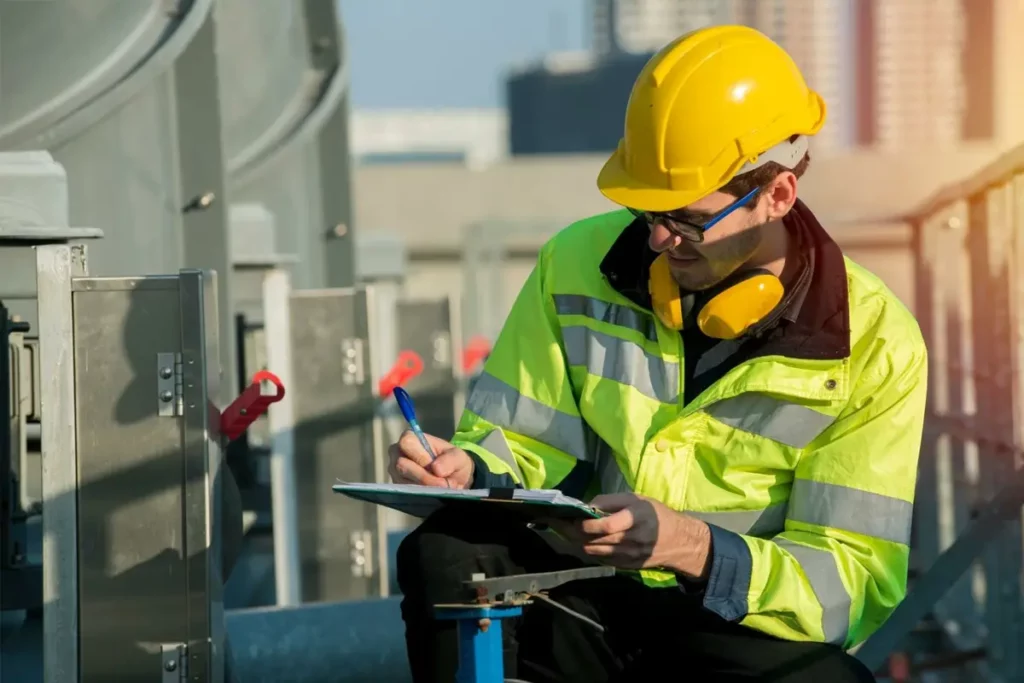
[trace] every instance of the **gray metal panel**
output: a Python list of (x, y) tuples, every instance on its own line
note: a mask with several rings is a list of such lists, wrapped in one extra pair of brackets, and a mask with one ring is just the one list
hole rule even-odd
[(447, 439), (454, 433), (456, 421), (455, 403), (458, 386), (453, 369), (454, 353), (450, 300), (446, 297), (442, 299), (420, 300), (404, 300), (399, 302), (397, 316), (398, 323), (399, 349), (415, 351), (423, 359), (424, 367), (422, 374), (407, 383), (406, 388), (415, 401), (419, 423), (426, 432)]
[(228, 158), (241, 166), (248, 157), (259, 156), (260, 149), (290, 127), (280, 130), (282, 120), (287, 123), (291, 117), (305, 113), (305, 77), (308, 64), (305, 55), (306, 33), (299, 3), (276, 0), (222, 0), (215, 6), (215, 17), (219, 26), (228, 28), (219, 33), (218, 41), (220, 56), (217, 66), (220, 75), (223, 109), (225, 151)]
[(146, 281), (147, 287), (134, 287), (135, 278), (112, 280), (81, 279), (74, 294), (77, 406), (79, 457), (79, 534), (81, 682), (88, 683), (128, 678), (154, 678), (161, 670), (159, 643), (185, 642), (188, 631), (187, 574), (183, 500), (182, 425), (180, 419), (159, 416), (157, 353), (179, 354), (182, 335), (177, 278)]
[[(217, 385), (216, 290), (211, 275), (185, 270), (180, 277), (118, 278), (84, 278), (75, 281), (74, 303), (79, 473), (79, 605), (82, 683), (125, 679), (154, 680), (162, 673), (161, 644), (188, 644), (188, 679), (202, 682), (223, 680), (223, 618), (221, 602), (221, 540), (220, 469), (216, 412), (208, 397)], [(174, 406), (177, 401), (162, 402), (159, 354), (180, 355), (180, 417), (160, 415), (162, 405)]]
[(322, 73), (332, 73), (332, 86), (324, 94), (322, 107), (331, 113), (320, 122), (316, 143), (320, 177), (324, 189), (321, 208), (324, 217), (326, 242), (323, 255), (326, 277), (325, 284), (332, 287), (351, 286), (354, 282), (354, 236), (350, 147), (349, 134), (350, 92), (347, 73), (349, 69), (344, 42), (345, 37), (339, 14), (339, 4), (333, 0), (303, 0), (304, 13), (309, 37), (308, 46), (311, 64)]
[[(352, 481), (373, 481), (376, 477), (374, 436), (376, 403), (368, 337), (367, 294), (362, 290), (320, 290), (294, 293), (291, 303), (295, 427), (296, 487), (298, 492), (303, 601), (341, 600), (376, 595), (381, 591), (379, 516), (376, 507), (332, 493), (331, 486), (336, 479)], [(371, 576), (361, 575), (361, 567), (372, 567)], [(371, 548), (357, 546), (369, 541)], [(356, 555), (364, 559), (356, 565)]]
[(234, 300), (233, 305), (235, 314), (243, 314), (248, 322), (259, 323), (263, 321), (263, 304), (262, 300), (264, 279), (267, 268), (243, 268), (235, 267), (233, 275), (233, 294)]
[(299, 264), (292, 269), (293, 286), (298, 289), (319, 288), (327, 285), (323, 253), (325, 236), (328, 229), (322, 214), (321, 181), (318, 174), (316, 150), (307, 145), (298, 145), (277, 156), (256, 174), (247, 179), (245, 183), (232, 186), (232, 201), (260, 201), (276, 216), (279, 229), (277, 233), (278, 251), (296, 255)]
[(45, 113), (56, 113), (90, 98), (124, 74), (158, 42), (171, 17), (161, 10), (162, 0), (65, 0), (61, 2), (3, 2), (0, 8), (0, 60), (3, 66), (3, 96), (0, 100), (0, 128), (35, 118)]
[[(216, 290), (220, 315), (217, 334), (224, 342), (219, 349), (219, 362), (225, 387), (231, 392), (237, 386), (234, 337), (235, 333), (232, 306), (232, 266), (227, 212), (229, 204), (225, 195), (224, 158), (222, 154), (221, 119), (216, 62), (218, 53), (214, 16), (210, 12), (186, 49), (174, 64), (175, 98), (178, 139), (179, 184), (186, 209), (182, 221), (185, 267), (215, 271), (218, 275)], [(189, 210), (200, 197), (213, 196), (213, 202), (200, 209)], [(228, 394), (213, 393), (212, 400), (219, 405), (227, 404)]]
[(106, 237), (90, 248), (90, 271), (99, 275), (128, 275), (142, 273), (177, 272), (183, 262), (183, 247), (181, 215), (182, 200), (177, 172), (177, 126), (175, 121), (173, 83), (170, 74), (164, 74), (151, 82), (123, 106), (76, 137), (53, 149), (53, 155), (68, 171), (71, 224), (102, 226)]

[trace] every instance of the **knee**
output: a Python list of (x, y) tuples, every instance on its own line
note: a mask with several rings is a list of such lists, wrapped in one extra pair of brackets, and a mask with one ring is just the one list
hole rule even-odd
[(469, 580), (474, 572), (482, 572), (490, 576), (507, 574), (509, 561), (506, 535), (500, 520), (486, 519), (479, 514), (469, 515), (460, 510), (445, 508), (428, 517), (399, 544), (396, 556), (396, 579), (403, 595), (415, 599), (425, 599), (436, 602), (457, 600), (463, 597), (463, 582)]
[(396, 555), (396, 577), (402, 593), (406, 595), (421, 593), (425, 583), (435, 584), (452, 572), (447, 568), (463, 563), (475, 555), (475, 546), (461, 540), (459, 527), (448, 510), (442, 509), (424, 520), (400, 542)]

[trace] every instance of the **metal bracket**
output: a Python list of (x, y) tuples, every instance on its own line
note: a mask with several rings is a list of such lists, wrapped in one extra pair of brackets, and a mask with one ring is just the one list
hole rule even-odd
[(615, 575), (615, 568), (608, 566), (596, 566), (567, 570), (502, 577), (486, 578), (481, 575), (474, 575), (471, 580), (462, 583), (472, 591), (478, 601), (513, 601), (518, 594), (534, 595), (544, 590), (549, 590), (572, 581), (585, 579), (609, 577)]
[(364, 344), (362, 338), (347, 338), (341, 340), (341, 346), (343, 358), (343, 373), (342, 380), (345, 385), (361, 385), (366, 381), (364, 362)]
[(183, 376), (182, 357), (180, 353), (157, 353), (157, 394), (158, 414), (162, 417), (174, 417), (183, 415)]
[(181, 683), (188, 679), (188, 650), (187, 645), (181, 643), (161, 644), (161, 683)]
[(367, 530), (360, 530), (350, 533), (350, 546), (352, 575), (355, 577), (369, 577), (374, 574), (373, 559), (373, 538), (371, 532)]

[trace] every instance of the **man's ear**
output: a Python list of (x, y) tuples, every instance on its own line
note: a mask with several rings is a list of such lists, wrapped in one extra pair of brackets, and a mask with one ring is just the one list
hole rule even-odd
[(797, 185), (798, 181), (796, 175), (790, 171), (784, 171), (779, 174), (768, 188), (765, 194), (767, 205), (767, 216), (770, 221), (778, 220), (787, 215), (794, 205), (797, 198)]

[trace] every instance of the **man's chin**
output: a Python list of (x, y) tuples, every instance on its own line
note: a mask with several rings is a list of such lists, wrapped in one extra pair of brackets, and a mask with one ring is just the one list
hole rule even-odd
[(672, 272), (674, 279), (681, 289), (692, 292), (698, 292), (703, 291), (712, 287), (719, 281), (707, 275), (688, 271), (684, 271), (680, 269)]

